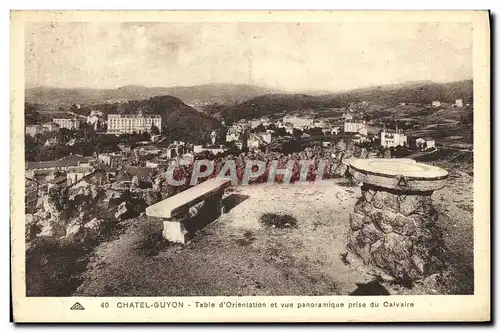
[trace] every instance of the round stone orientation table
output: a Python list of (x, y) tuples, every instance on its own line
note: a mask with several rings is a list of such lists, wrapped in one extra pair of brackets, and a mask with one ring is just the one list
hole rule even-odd
[(430, 165), (419, 163), (411, 159), (352, 159), (349, 163), (352, 176), (359, 181), (371, 185), (391, 189), (405, 191), (414, 191), (418, 192), (433, 191), (440, 189), (444, 186), (445, 181), (448, 177), (448, 173), (446, 170)]
[(350, 231), (347, 243), (347, 251), (374, 270), (380, 270), (397, 278), (416, 280), (442, 270), (446, 260), (446, 252), (441, 229), (437, 224), (438, 214), (433, 206), (431, 197), (433, 192), (444, 187), (449, 172), (440, 168), (406, 159), (380, 159), (350, 159), (349, 164), (350, 172), (354, 179), (362, 183), (361, 191), (362, 193), (349, 216)]

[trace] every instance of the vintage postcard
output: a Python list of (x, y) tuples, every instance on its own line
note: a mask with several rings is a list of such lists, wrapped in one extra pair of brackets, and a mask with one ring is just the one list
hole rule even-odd
[(11, 222), (13, 318), (17, 322), (395, 322), (490, 321), (490, 32), (488, 11), (50, 11), (12, 11), (11, 16)]

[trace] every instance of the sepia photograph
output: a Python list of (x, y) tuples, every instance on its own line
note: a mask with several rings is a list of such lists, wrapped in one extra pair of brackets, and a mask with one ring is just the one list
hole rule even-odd
[[(475, 68), (476, 17), (488, 28), (488, 13), (468, 12), (467, 19), (413, 19), (409, 12), (385, 17), (376, 12), (351, 21), (345, 12), (328, 19), (304, 19), (291, 15), (282, 20), (237, 16), (221, 19), (190, 20), (170, 12), (170, 19), (142, 19), (138, 16), (71, 16), (29, 13), (24, 17), (18, 42), (20, 74), (18, 88), (16, 145), (10, 148), (21, 157), (11, 171), (16, 179), (18, 200), (24, 189), (24, 211), (18, 203), (15, 240), (23, 243), (25, 252), (13, 251), (23, 266), (17, 266), (25, 298), (70, 298), (68, 312), (88, 310), (85, 298), (120, 298), (111, 305), (118, 309), (151, 308), (219, 308), (213, 297), (236, 297), (245, 301), (219, 306), (273, 310), (258, 297), (295, 297), (294, 309), (357, 309), (377, 300), (376, 308), (414, 308), (413, 296), (478, 295), (477, 226), (489, 227), (489, 209), (475, 216), (478, 200), (489, 204), (488, 188), (477, 186), (478, 173), (488, 174), (489, 148), (489, 78)], [(482, 165), (477, 165), (477, 148), (483, 149)], [(480, 29), (489, 48), (489, 29)], [(184, 303), (182, 298), (195, 298), (196, 302)], [(350, 297), (367, 300), (349, 302)], [(483, 309), (490, 311), (485, 297)]]

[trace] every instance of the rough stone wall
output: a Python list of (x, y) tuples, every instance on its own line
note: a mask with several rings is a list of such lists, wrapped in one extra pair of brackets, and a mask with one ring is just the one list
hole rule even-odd
[(441, 230), (436, 224), (438, 215), (432, 204), (430, 192), (423, 195), (412, 193), (400, 194), (365, 185), (362, 188), (362, 194), (349, 217), (351, 231), (349, 237), (347, 247), (350, 252), (361, 258), (364, 264), (380, 269), (396, 278), (408, 278), (415, 280), (439, 271), (444, 267), (445, 249)]

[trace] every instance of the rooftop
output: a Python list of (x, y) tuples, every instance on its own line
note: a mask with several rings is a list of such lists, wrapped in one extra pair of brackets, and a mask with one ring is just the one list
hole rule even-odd
[(117, 181), (121, 182), (122, 181), (131, 181), (134, 176), (137, 176), (139, 179), (143, 179), (153, 175), (155, 171), (153, 168), (146, 167), (130, 166), (126, 166), (120, 170), (117, 176)]
[(69, 155), (58, 160), (50, 161), (31, 162), (27, 162), (27, 169), (43, 169), (63, 167), (77, 166), (82, 163), (89, 163), (88, 158), (83, 157), (80, 155)]
[(71, 154), (71, 155), (60, 158), (58, 161), (66, 162), (71, 163), (79, 163), (77, 162), (84, 163), (88, 163), (89, 161), (89, 159), (78, 154)]

